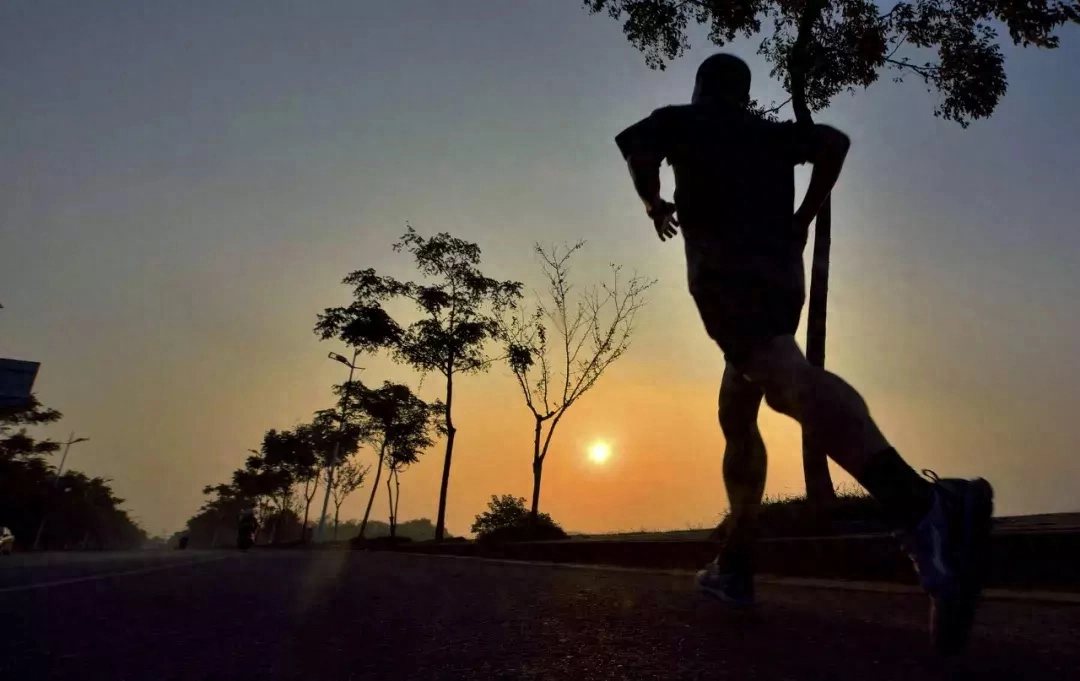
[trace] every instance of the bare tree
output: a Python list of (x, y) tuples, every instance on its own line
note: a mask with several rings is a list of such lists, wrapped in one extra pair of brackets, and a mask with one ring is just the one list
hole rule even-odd
[(348, 461), (338, 467), (337, 473), (331, 485), (331, 492), (334, 505), (334, 539), (336, 540), (338, 531), (340, 507), (348, 496), (364, 485), (371, 466), (362, 466), (353, 461)]
[(636, 314), (646, 302), (644, 294), (656, 281), (635, 275), (626, 280), (619, 265), (611, 265), (611, 280), (589, 288), (576, 295), (570, 280), (570, 259), (586, 242), (580, 241), (572, 246), (544, 248), (537, 243), (534, 247), (547, 283), (546, 295), (536, 294), (536, 309), (530, 314), (522, 308), (502, 321), (502, 334), (508, 362), (519, 384), (527, 406), (534, 418), (533, 457), (533, 490), (530, 521), (534, 526), (538, 515), (543, 466), (556, 428), (568, 409), (596, 384), (603, 372), (629, 349)]

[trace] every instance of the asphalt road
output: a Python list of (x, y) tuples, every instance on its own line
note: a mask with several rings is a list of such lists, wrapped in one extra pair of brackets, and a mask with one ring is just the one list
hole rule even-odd
[(1070, 678), (1080, 667), (1080, 606), (988, 600), (967, 655), (947, 663), (927, 651), (925, 601), (919, 596), (771, 586), (761, 589), (761, 604), (752, 612), (733, 611), (695, 595), (685, 575), (577, 569), (383, 553), (255, 551), (249, 554), (181, 552), (85, 557), (12, 557), (0, 560), (0, 679), (160, 680), (505, 679), (694, 679), (781, 680), (1054, 679)]

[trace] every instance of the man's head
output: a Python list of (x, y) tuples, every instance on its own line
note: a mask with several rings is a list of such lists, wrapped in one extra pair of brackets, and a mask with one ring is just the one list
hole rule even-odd
[(692, 99), (694, 103), (713, 103), (744, 108), (748, 104), (751, 78), (749, 67), (742, 59), (730, 54), (721, 53), (710, 56), (702, 63), (697, 71)]

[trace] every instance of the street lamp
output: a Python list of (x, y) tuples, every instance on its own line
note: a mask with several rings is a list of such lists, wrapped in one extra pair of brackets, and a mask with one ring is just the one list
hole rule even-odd
[[(53, 490), (55, 492), (59, 485), (68, 454), (71, 445), (89, 440), (89, 438), (83, 437), (76, 438), (74, 432), (71, 432), (68, 439), (64, 444), (64, 448), (61, 461), (57, 470)], [(33, 550), (38, 550), (40, 547), (40, 542), (47, 518), (48, 509), (46, 509), (39, 524), (33, 545)]]
[[(322, 538), (325, 526), (329, 500), (335, 472), (338, 462), (341, 438), (344, 429), (347, 413), (347, 395), (342, 395), (341, 408), (341, 414), (339, 423), (338, 436), (335, 440), (332, 457), (327, 472), (326, 488), (316, 537)], [(332, 352), (328, 354), (328, 358), (350, 367), (349, 376), (347, 385), (351, 384), (355, 370), (364, 371), (363, 367), (356, 366), (356, 360), (361, 350), (355, 349), (351, 360), (339, 354)]]

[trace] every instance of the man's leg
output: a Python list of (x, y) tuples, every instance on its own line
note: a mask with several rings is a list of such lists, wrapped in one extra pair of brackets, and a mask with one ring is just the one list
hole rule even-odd
[(757, 518), (763, 496), (767, 465), (766, 450), (757, 425), (758, 412), (764, 395), (761, 388), (747, 379), (729, 364), (725, 369), (720, 391), (718, 416), (726, 441), (723, 464), (723, 474), (730, 507), (729, 514), (724, 524), (726, 534), (721, 552), (714, 561), (699, 572), (696, 579), (699, 589), (705, 593), (732, 604), (749, 605), (754, 602), (752, 551), (757, 532)]
[(727, 518), (726, 535), (718, 562), (721, 570), (727, 572), (743, 570), (750, 571), (751, 549), (757, 534), (757, 520), (766, 482), (767, 460), (766, 448), (757, 425), (758, 414), (764, 394), (761, 388), (747, 379), (729, 364), (725, 369), (720, 390), (718, 416), (725, 439), (723, 474), (730, 510)]
[(911, 528), (924, 517), (933, 502), (932, 484), (906, 464), (892, 448), (873, 420), (861, 395), (841, 378), (808, 362), (792, 336), (778, 336), (754, 352), (740, 367), (746, 375), (764, 389), (766, 402), (774, 409), (799, 421), (808, 437), (817, 439), (831, 458), (865, 487), (878, 500), (898, 528)]
[(924, 587), (931, 597), (931, 638), (939, 653), (956, 653), (962, 648), (970, 631), (989, 556), (989, 537), (993, 507), (993, 490), (985, 480), (934, 479), (932, 484), (919, 476), (889, 445), (872, 419), (862, 397), (839, 377), (808, 363), (792, 336), (780, 336), (757, 348), (738, 367), (764, 389), (767, 402), (775, 409), (796, 418), (812, 437), (819, 438), (829, 455), (871, 493), (906, 537), (905, 542)]

